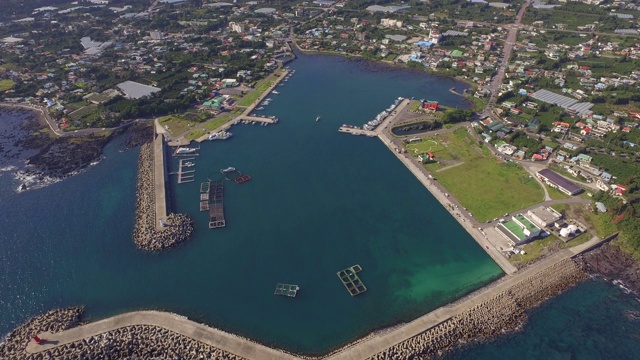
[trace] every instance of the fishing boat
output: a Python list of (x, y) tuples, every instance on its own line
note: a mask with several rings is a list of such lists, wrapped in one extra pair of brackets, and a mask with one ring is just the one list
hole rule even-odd
[(234, 167), (228, 167), (226, 168), (221, 170), (221, 172), (226, 174), (232, 172), (236, 170), (236, 168)]
[(278, 94), (280, 93), (276, 90), (273, 90), (272, 93), (274, 94)]
[(177, 154), (186, 154), (193, 153), (198, 149), (194, 148), (182, 147), (178, 147), (175, 152)]
[(319, 121), (321, 117), (319, 116), (321, 115), (318, 115), (315, 120), (317, 123)]

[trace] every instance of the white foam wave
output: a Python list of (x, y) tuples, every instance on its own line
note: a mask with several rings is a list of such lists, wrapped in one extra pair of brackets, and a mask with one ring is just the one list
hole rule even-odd
[(13, 165), (8, 165), (10, 166), (0, 167), (0, 172), (8, 172), (13, 171), (18, 169), (17, 167)]

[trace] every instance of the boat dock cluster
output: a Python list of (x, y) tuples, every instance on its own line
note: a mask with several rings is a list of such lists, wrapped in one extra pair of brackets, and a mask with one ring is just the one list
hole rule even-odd
[(164, 177), (165, 172), (163, 158), (164, 147), (162, 138), (159, 134), (154, 145), (148, 143), (141, 146), (138, 164), (139, 170), (137, 187), (136, 218), (133, 234), (133, 239), (138, 247), (145, 250), (154, 251), (174, 246), (189, 238), (193, 230), (192, 221), (187, 214), (170, 214), (166, 217), (166, 193)]
[(189, 168), (195, 166), (194, 162), (195, 158), (188, 158), (184, 159), (179, 159), (179, 168), (177, 173), (178, 177), (178, 184), (186, 183), (189, 182), (193, 182), (195, 178), (195, 170), (184, 170), (184, 168)]
[(372, 131), (376, 129), (393, 111), (405, 98), (400, 97), (395, 100), (393, 104), (388, 108), (380, 113), (372, 120), (363, 125), (364, 130)]

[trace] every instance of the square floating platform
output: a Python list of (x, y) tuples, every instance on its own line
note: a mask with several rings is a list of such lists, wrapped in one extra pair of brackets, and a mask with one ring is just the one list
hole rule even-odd
[(298, 285), (288, 284), (278, 283), (275, 290), (274, 294), (277, 295), (281, 296), (296, 297), (298, 289), (299, 290), (300, 289)]
[(362, 271), (362, 267), (357, 264), (346, 269), (337, 272), (337, 276), (338, 276), (345, 287), (352, 297), (359, 295), (367, 291), (366, 287), (356, 273)]

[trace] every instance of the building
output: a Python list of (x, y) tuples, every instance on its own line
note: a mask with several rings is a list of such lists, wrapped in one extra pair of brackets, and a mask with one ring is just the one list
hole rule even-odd
[(438, 110), (438, 102), (436, 101), (423, 101), (422, 104), (422, 109), (436, 111)]
[(536, 173), (537, 177), (551, 187), (556, 188), (562, 192), (569, 195), (575, 195), (582, 192), (582, 188), (558, 174), (548, 169), (543, 169)]
[(241, 23), (231, 22), (230, 21), (229, 26), (230, 30), (237, 33), (244, 33), (245, 29), (244, 28), (244, 24)]
[(543, 228), (551, 226), (559, 220), (562, 219), (562, 215), (557, 211), (550, 207), (538, 207), (527, 212), (528, 218), (537, 225)]
[(510, 220), (502, 222), (496, 225), (496, 230), (502, 235), (514, 246), (521, 245), (529, 242), (541, 234), (541, 229), (520, 213)]

